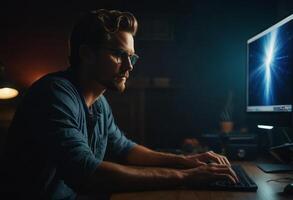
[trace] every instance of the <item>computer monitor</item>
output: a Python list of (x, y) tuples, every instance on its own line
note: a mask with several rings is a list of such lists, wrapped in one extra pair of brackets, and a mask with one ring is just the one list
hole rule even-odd
[(293, 89), (292, 85), (293, 75), (293, 14), (267, 29), (251, 38), (247, 42), (247, 88), (246, 97), (247, 103), (246, 110), (248, 114), (249, 122), (258, 125), (266, 125), (284, 127), (292, 127), (292, 105)]
[[(293, 86), (292, 82), (293, 78), (293, 14), (251, 38), (247, 42), (247, 72), (246, 109), (248, 116), (249, 125), (264, 125), (274, 127), (292, 127), (292, 114), (293, 92)], [(285, 157), (288, 158), (284, 163), (289, 163), (292, 161), (293, 145), (287, 134), (288, 141), (284, 141), (280, 146), (270, 146), (270, 151), (274, 156), (280, 160)], [(265, 164), (258, 166), (266, 172), (280, 171), (284, 171), (284, 166), (287, 167), (286, 170), (293, 170), (292, 165), (273, 166)], [(270, 135), (271, 131), (267, 133)]]

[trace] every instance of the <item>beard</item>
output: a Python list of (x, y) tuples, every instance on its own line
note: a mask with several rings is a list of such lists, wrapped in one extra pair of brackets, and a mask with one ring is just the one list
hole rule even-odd
[(119, 91), (117, 92), (122, 93), (124, 92), (126, 88), (125, 83), (127, 81), (122, 80), (118, 78), (114, 78), (113, 80), (100, 80), (99, 83), (108, 89), (114, 91)]
[[(129, 71), (125, 70), (121, 70), (121, 71), (115, 74), (114, 76), (106, 78), (108, 76), (102, 75), (105, 74), (103, 71), (95, 71), (91, 74), (93, 79), (98, 83), (105, 87), (105, 89), (108, 89), (114, 91), (119, 91), (117, 92), (122, 93), (125, 91), (126, 87), (126, 80), (128, 79), (129, 75)], [(94, 74), (98, 74), (97, 76)]]

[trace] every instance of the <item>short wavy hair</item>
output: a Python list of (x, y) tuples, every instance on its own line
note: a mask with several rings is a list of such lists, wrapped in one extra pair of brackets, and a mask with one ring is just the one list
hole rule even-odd
[(138, 25), (137, 20), (132, 13), (128, 12), (123, 12), (116, 10), (109, 10), (101, 9), (99, 10), (91, 11), (83, 14), (73, 28), (70, 36), (69, 47), (70, 53), (69, 57), (69, 61), (70, 65), (74, 68), (80, 64), (79, 50), (81, 45), (91, 45), (98, 46), (107, 42), (110, 41), (114, 34), (119, 31), (123, 31), (131, 33), (133, 37), (136, 34)]

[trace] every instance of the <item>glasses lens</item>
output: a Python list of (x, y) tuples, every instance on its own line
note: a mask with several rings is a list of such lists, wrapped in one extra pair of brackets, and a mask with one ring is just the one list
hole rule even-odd
[(122, 58), (126, 58), (129, 57), (130, 61), (132, 66), (134, 66), (139, 58), (139, 56), (135, 54), (131, 55), (127, 55), (129, 54), (125, 51), (120, 49), (107, 48), (109, 47), (104, 47), (104, 48), (109, 50), (113, 52), (113, 53), (117, 58), (117, 63), (121, 64), (122, 62)]
[(138, 55), (134, 54), (130, 56), (130, 60), (132, 65), (135, 65), (139, 57)]

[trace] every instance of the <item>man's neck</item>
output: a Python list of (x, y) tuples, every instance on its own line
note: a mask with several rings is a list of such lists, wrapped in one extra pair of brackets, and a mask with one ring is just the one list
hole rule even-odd
[(87, 107), (90, 107), (106, 90), (106, 88), (100, 84), (93, 80), (89, 80), (89, 79), (83, 72), (79, 71), (76, 74), (77, 77), (76, 77), (82, 93), (84, 97)]
[(82, 93), (84, 97), (87, 107), (90, 107), (97, 99), (101, 97), (101, 95), (107, 90), (104, 87), (99, 84), (95, 83), (88, 83), (81, 85), (82, 91)]

